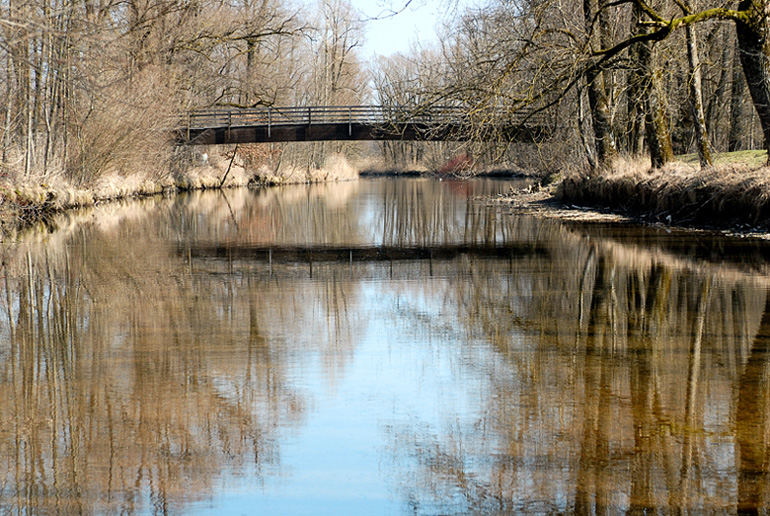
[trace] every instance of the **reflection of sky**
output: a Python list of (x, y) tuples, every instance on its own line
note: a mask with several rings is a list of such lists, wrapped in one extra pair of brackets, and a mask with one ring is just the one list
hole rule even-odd
[[(280, 474), (258, 480), (224, 480), (229, 487), (210, 503), (219, 514), (402, 514), (405, 508), (399, 494), (399, 465), (394, 462), (390, 429), (418, 425), (436, 430), (446, 421), (469, 422), (477, 418), (479, 380), (475, 381), (459, 371), (456, 363), (462, 341), (442, 318), (440, 301), (412, 295), (410, 282), (376, 283), (364, 282), (350, 317), (365, 318), (369, 324), (362, 325), (352, 362), (332, 388), (323, 363), (324, 356), (315, 352), (313, 336), (298, 334), (293, 337), (303, 340), (309, 354), (301, 360), (312, 365), (301, 365), (293, 382), (298, 390), (312, 393), (311, 409), (306, 424), (281, 442)], [(206, 512), (205, 504), (196, 513)]]
[[(483, 194), (446, 181), (360, 182), (346, 189), (310, 187), (266, 189), (261, 195), (211, 192), (189, 196), (170, 219), (163, 213), (111, 226), (104, 236), (74, 230), (72, 243), (58, 236), (62, 255), (48, 241), (37, 250), (18, 253), (8, 273), (0, 355), (8, 360), (3, 384), (13, 403), (6, 403), (6, 479), (22, 492), (76, 492), (55, 457), (71, 456), (82, 463), (88, 479), (106, 475), (85, 493), (86, 503), (117, 509), (122, 500), (140, 499), (134, 513), (148, 513), (166, 502), (171, 512), (271, 514), (465, 514), (473, 504), (489, 515), (502, 502), (513, 512), (570, 512), (585, 474), (595, 478), (587, 496), (605, 496), (615, 512), (629, 506), (633, 487), (646, 478), (654, 491), (674, 498), (685, 485), (696, 503), (734, 511), (741, 455), (765, 444), (748, 440), (756, 422), (752, 410), (737, 411), (736, 401), (758, 396), (758, 411), (767, 406), (765, 381), (745, 385), (757, 369), (742, 374), (766, 307), (765, 279), (694, 261), (705, 249), (723, 249), (726, 240), (692, 236), (692, 261), (664, 252), (656, 236), (663, 232), (622, 227), (622, 239), (580, 233), (551, 222), (515, 217), (501, 218), (464, 199)], [(254, 238), (261, 246), (311, 243), (363, 245), (402, 240), (413, 246), (420, 228), (439, 244), (492, 234), (510, 244), (550, 241), (519, 258), (486, 260), (483, 256), (438, 260), (309, 264), (303, 261), (274, 266), (245, 253), (235, 260), (178, 253), (178, 246), (199, 241), (244, 250)], [(687, 394), (693, 330), (702, 302), (706, 305), (699, 390)], [(113, 484), (112, 449), (94, 428), (109, 428), (120, 440), (122, 479)], [(689, 240), (665, 232), (669, 247), (685, 249)], [(56, 433), (48, 433), (51, 409), (64, 415)], [(36, 290), (27, 270), (49, 271)], [(38, 463), (52, 461), (54, 475), (37, 475)], [(26, 309), (32, 296), (48, 308), (36, 314)], [(93, 435), (81, 446), (69, 447), (71, 435)], [(480, 188), (508, 189), (506, 183), (473, 181)], [(18, 456), (43, 448), (39, 457), (19, 465)], [(383, 231), (383, 219), (395, 212), (395, 231)], [(105, 389), (121, 408), (90, 394)], [(41, 439), (20, 439), (16, 429), (38, 432)], [(60, 379), (69, 394), (47, 385), (46, 378)], [(651, 410), (640, 409), (634, 400), (657, 400)], [(703, 300), (705, 280), (718, 286)], [(637, 429), (650, 429), (638, 448)], [(282, 227), (270, 226), (272, 216), (281, 217)], [(137, 432), (135, 421), (147, 421), (147, 428)], [(77, 323), (63, 341), (72, 316)], [(125, 417), (135, 411), (151, 418)], [(55, 358), (65, 351), (78, 358)], [(682, 482), (669, 480), (679, 470)]]

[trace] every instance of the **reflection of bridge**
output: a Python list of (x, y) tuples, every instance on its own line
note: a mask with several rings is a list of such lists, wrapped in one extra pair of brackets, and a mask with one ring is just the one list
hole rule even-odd
[(502, 139), (508, 141), (530, 142), (546, 131), (543, 125), (532, 121), (524, 114), (517, 116), (494, 116), (482, 121), (472, 120), (465, 109), (457, 107), (404, 108), (378, 106), (322, 106), (318, 107), (266, 107), (243, 109), (193, 111), (183, 119), (178, 136), (179, 144), (220, 144), (344, 140), (352, 141), (373, 140), (429, 141)]
[(462, 255), (482, 257), (486, 259), (499, 258), (509, 258), (548, 254), (548, 250), (540, 246), (528, 243), (524, 244), (491, 245), (487, 244), (444, 244), (417, 247), (399, 246), (343, 246), (263, 245), (259, 246), (231, 244), (227, 245), (195, 245), (179, 250), (180, 255), (192, 258), (238, 259), (258, 262), (306, 263), (319, 262), (369, 262), (415, 260), (452, 260)]

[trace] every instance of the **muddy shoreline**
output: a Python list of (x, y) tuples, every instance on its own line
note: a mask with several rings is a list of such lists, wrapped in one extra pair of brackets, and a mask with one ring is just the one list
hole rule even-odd
[(533, 192), (525, 190), (512, 192), (508, 195), (487, 200), (492, 204), (503, 207), (511, 213), (555, 219), (562, 221), (589, 224), (637, 224), (693, 233), (701, 233), (717, 234), (739, 238), (752, 238), (770, 241), (770, 229), (759, 227), (753, 227), (748, 224), (739, 225), (695, 224), (678, 224), (660, 220), (654, 214), (636, 213), (595, 206), (580, 206), (563, 201), (557, 192), (558, 184), (549, 188)]

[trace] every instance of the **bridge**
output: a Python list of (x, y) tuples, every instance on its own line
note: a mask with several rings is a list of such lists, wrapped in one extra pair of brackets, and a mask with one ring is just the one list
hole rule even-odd
[(353, 262), (371, 262), (421, 260), (450, 260), (463, 256), (472, 256), (486, 259), (497, 258), (509, 258), (540, 255), (544, 256), (548, 254), (548, 249), (531, 243), (510, 243), (505, 245), (484, 243), (466, 244), (442, 244), (422, 247), (375, 245), (366, 246), (280, 245), (272, 245), (266, 246), (230, 243), (213, 245), (207, 244), (179, 247), (177, 251), (179, 255), (191, 259), (240, 259), (255, 262), (286, 263)]
[(288, 142), (389, 140), (394, 141), (439, 141), (498, 140), (524, 142), (532, 142), (547, 132), (545, 126), (523, 114), (514, 117), (494, 116), (487, 122), (472, 121), (465, 108), (448, 106), (421, 108), (410, 108), (387, 106), (312, 106), (308, 107), (264, 107), (241, 109), (217, 109), (194, 111), (185, 116), (177, 133), (177, 143), (181, 145), (201, 145)]

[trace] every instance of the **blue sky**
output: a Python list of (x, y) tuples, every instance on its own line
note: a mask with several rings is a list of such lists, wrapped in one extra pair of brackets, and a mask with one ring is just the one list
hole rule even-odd
[[(437, 29), (442, 20), (455, 9), (457, 4), (464, 5), (470, 2), (462, 0), (412, 0), (407, 4), (408, 0), (351, 0), (352, 5), (361, 12), (364, 17), (371, 18), (386, 17), (382, 19), (373, 19), (367, 23), (367, 40), (363, 53), (368, 57), (379, 55), (387, 56), (399, 52), (408, 52), (411, 42), (433, 43), (437, 41)], [(389, 17), (385, 16), (391, 11), (398, 11), (395, 15)]]

